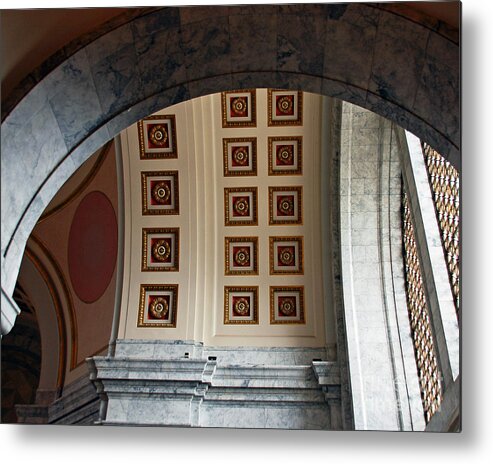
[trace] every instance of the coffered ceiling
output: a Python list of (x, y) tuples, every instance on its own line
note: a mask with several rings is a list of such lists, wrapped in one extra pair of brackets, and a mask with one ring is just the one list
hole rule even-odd
[(120, 324), (120, 337), (194, 340), (215, 346), (233, 345), (266, 346), (326, 346), (325, 320), (332, 317), (331, 309), (324, 307), (321, 248), (330, 244), (322, 244), (322, 211), (328, 214), (328, 205), (321, 206), (322, 177), (320, 168), (322, 140), (327, 136), (322, 114), (323, 97), (302, 92), (271, 89), (250, 89), (206, 96), (164, 109), (130, 127), (121, 134), (126, 208), (125, 283), (123, 297), (126, 313)]

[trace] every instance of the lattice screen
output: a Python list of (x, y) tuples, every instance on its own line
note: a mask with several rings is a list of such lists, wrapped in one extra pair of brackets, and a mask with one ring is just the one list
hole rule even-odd
[(409, 204), (406, 194), (403, 194), (403, 228), (404, 254), (406, 278), (406, 289), (408, 309), (420, 383), (420, 387), (426, 422), (428, 423), (440, 405), (442, 396), (439, 370), (435, 352), (428, 307), (424, 290), (423, 281)]
[(448, 268), (451, 285), (457, 311), (459, 311), (460, 292), (459, 277), (459, 217), (460, 211), (459, 194), (460, 190), (459, 179), (459, 174), (456, 169), (437, 152), (427, 144), (423, 144), (423, 150), (431, 187), (433, 192), (435, 206), (446, 259)]

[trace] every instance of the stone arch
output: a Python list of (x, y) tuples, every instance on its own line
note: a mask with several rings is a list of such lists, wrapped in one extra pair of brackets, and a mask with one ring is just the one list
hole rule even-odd
[(274, 87), (297, 89), (340, 98), (371, 110), (394, 121), (436, 147), (455, 165), (459, 166), (459, 40), (438, 21), (423, 17), (410, 18), (378, 4), (354, 4), (275, 5), (162, 8), (141, 11), (104, 28), (84, 42), (80, 42), (61, 52), (35, 74), (35, 83), (15, 105), (11, 105), (2, 122), (2, 246), (2, 333), (9, 325), (8, 309), (18, 270), (26, 242), (33, 227), (52, 197), (73, 172), (99, 147), (129, 125), (161, 108), (202, 95), (235, 88)]

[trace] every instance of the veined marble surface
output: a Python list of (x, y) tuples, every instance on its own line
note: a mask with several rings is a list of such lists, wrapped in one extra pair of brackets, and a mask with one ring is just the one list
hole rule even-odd
[[(156, 341), (118, 340), (115, 357), (94, 357), (88, 359), (91, 377), (100, 395), (108, 400), (106, 416), (101, 418), (104, 424), (187, 426), (196, 427), (280, 428), (289, 429), (341, 429), (341, 393), (339, 367), (336, 363), (327, 361), (324, 348), (236, 348), (240, 358), (233, 356), (234, 349), (209, 348), (193, 342), (179, 341)], [(314, 362), (314, 354), (320, 356)]]
[(336, 357), (336, 346), (331, 346), (316, 348), (294, 347), (204, 347), (202, 343), (192, 341), (174, 340), (125, 340), (121, 339), (116, 341), (115, 353), (117, 357), (124, 357), (128, 355), (134, 358), (157, 359), (202, 358), (215, 357), (218, 362), (230, 364), (245, 364), (256, 365), (260, 364), (279, 365), (310, 365), (313, 360), (334, 361)]
[[(410, 333), (406, 299), (402, 252), (401, 219), (401, 166), (395, 130), (390, 122), (367, 110), (344, 102), (341, 127), (340, 202), (341, 234), (341, 254), (345, 318), (355, 426), (356, 430), (420, 430), (424, 428), (422, 408), (413, 345)], [(411, 45), (402, 44), (404, 50)]]

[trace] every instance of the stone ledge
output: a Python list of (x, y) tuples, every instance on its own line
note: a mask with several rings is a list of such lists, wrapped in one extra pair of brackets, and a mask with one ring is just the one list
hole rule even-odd
[[(231, 427), (325, 429), (340, 428), (341, 388), (336, 382), (339, 378), (337, 363), (317, 361), (303, 365), (275, 365), (230, 364), (208, 359), (209, 349), (203, 349), (203, 359), (160, 359), (128, 356), (133, 346), (138, 356), (146, 352), (155, 357), (156, 350), (142, 350), (140, 343), (128, 343), (125, 350), (126, 357), (95, 357), (87, 359), (91, 380), (96, 386), (101, 399), (107, 402), (107, 414), (99, 424)], [(191, 343), (163, 343), (164, 346), (193, 347)], [(156, 343), (143, 343), (148, 346), (160, 344)], [(289, 349), (282, 349), (286, 355)], [(297, 349), (298, 355), (304, 349)], [(335, 422), (331, 425), (332, 414)]]

